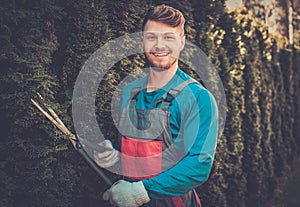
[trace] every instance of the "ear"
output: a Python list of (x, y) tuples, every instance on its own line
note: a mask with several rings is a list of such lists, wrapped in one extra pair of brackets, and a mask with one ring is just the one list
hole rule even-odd
[(180, 38), (181, 42), (180, 51), (183, 50), (183, 49), (185, 45), (185, 34), (184, 36)]

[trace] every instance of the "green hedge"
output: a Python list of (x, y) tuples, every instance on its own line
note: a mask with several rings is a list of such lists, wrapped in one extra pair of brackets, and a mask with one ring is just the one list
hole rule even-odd
[[(224, 85), (227, 102), (227, 116), (224, 132), (219, 139), (214, 165), (209, 180), (197, 189), (204, 206), (225, 207), (263, 206), (272, 196), (284, 169), (299, 153), (299, 95), (299, 68), (300, 52), (281, 36), (268, 34), (266, 26), (257, 21), (245, 10), (227, 13), (224, 8), (224, 1), (205, 0), (163, 1), (109, 1), (105, 0), (95, 1), (48, 0), (40, 1), (22, 0), (4, 0), (0, 9), (0, 41), (1, 89), (0, 120), (2, 136), (0, 148), (0, 178), (1, 187), (0, 206), (63, 206), (106, 206), (101, 199), (101, 193), (105, 188), (102, 181), (72, 148), (61, 133), (57, 132), (30, 103), (30, 99), (37, 91), (52, 102), (52, 107), (57, 110), (68, 126), (72, 126), (71, 111), (72, 92), (76, 78), (83, 64), (94, 51), (110, 40), (127, 33), (141, 31), (141, 24), (146, 10), (152, 5), (166, 3), (180, 9), (186, 17), (186, 35), (189, 40), (200, 47), (207, 55), (217, 69)], [(98, 91), (97, 108), (98, 122), (106, 137), (114, 140), (117, 132), (113, 126), (108, 104), (115, 89), (115, 85), (131, 72), (140, 70), (144, 63), (143, 54), (125, 58), (116, 64), (106, 76)], [(115, 175), (105, 172), (111, 177), (115, 179)]]

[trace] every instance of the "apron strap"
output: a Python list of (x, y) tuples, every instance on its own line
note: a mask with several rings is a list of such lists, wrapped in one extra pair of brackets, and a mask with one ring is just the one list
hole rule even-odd
[[(191, 78), (183, 82), (174, 88), (170, 89), (169, 91), (165, 93), (155, 102), (154, 107), (156, 107), (158, 103), (162, 102), (160, 108), (165, 111), (168, 110), (169, 107), (171, 103), (179, 94), (182, 90), (184, 88), (188, 85), (192, 83), (198, 83), (195, 79)], [(138, 96), (140, 92), (142, 87), (142, 83), (143, 83), (146, 77), (146, 76), (142, 78), (141, 78), (136, 86), (132, 89), (130, 98), (129, 103), (130, 101), (129, 105), (131, 109), (135, 108), (137, 97)]]
[(134, 89), (131, 90), (131, 93), (130, 100), (136, 100), (139, 93), (140, 93), (142, 86), (142, 85), (144, 81), (147, 76), (146, 76), (142, 78), (138, 81), (138, 82), (136, 86), (132, 88)]
[(146, 76), (142, 78), (138, 81), (138, 82), (136, 86), (132, 88), (134, 89), (131, 90), (131, 93), (129, 101), (129, 105), (131, 109), (135, 108), (137, 97), (139, 94), (141, 90), (142, 86), (142, 85), (144, 81), (147, 76)]
[(182, 90), (184, 88), (188, 85), (192, 83), (198, 82), (194, 79), (192, 78), (185, 81), (174, 88), (170, 89), (169, 91), (162, 95), (162, 97), (158, 99), (154, 105), (155, 106), (157, 106), (158, 103), (162, 102), (160, 108), (165, 111), (168, 110), (169, 107), (171, 103), (179, 94)]

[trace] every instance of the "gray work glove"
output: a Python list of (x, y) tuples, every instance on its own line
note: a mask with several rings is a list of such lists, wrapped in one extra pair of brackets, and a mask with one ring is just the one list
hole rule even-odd
[(116, 164), (119, 161), (120, 157), (120, 152), (115, 149), (114, 149), (112, 144), (110, 140), (105, 140), (99, 144), (97, 144), (106, 149), (104, 150), (106, 151), (99, 153), (95, 153), (94, 155), (94, 159), (97, 164), (101, 167), (103, 168), (107, 168), (112, 166)]
[(103, 198), (105, 200), (109, 200), (111, 204), (115, 206), (116, 207), (138, 207), (150, 201), (150, 199), (142, 181), (134, 182), (128, 182), (123, 180), (119, 180), (109, 189), (105, 192), (104, 191)]

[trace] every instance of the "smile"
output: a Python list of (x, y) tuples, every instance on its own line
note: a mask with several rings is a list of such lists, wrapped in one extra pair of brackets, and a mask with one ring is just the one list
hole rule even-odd
[(159, 53), (151, 52), (151, 53), (151, 54), (157, 57), (169, 56), (168, 55), (170, 54), (167, 52), (162, 52), (164, 53), (160, 52)]

